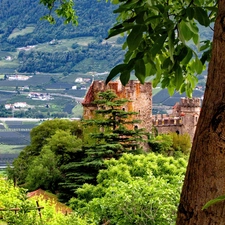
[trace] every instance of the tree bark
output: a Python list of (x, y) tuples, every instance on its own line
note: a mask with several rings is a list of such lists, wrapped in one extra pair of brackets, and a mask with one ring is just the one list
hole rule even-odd
[(219, 225), (225, 225), (225, 201), (216, 204), (203, 211), (202, 209), (203, 205), (208, 201), (212, 199), (225, 194), (225, 0), (219, 0), (218, 13), (214, 29), (213, 46), (211, 60), (209, 64), (208, 75), (203, 103), (194, 139), (191, 153), (182, 191), (181, 198), (178, 210), (177, 225)]

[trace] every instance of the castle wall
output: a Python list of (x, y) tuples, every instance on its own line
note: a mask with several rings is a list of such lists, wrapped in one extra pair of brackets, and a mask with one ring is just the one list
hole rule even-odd
[(83, 115), (84, 119), (91, 119), (94, 115), (94, 111), (98, 108), (93, 103), (99, 93), (108, 90), (112, 90), (116, 93), (119, 98), (124, 98), (130, 101), (122, 107), (125, 111), (133, 111), (139, 113), (134, 117), (142, 122), (135, 125), (139, 128), (145, 128), (147, 132), (152, 132), (152, 126), (156, 127), (159, 133), (163, 133), (176, 132), (180, 134), (188, 133), (193, 141), (195, 131), (197, 124), (198, 118), (200, 113), (201, 101), (199, 98), (181, 98), (179, 103), (175, 104), (172, 114), (168, 115), (152, 115), (152, 86), (150, 82), (145, 82), (147, 83), (141, 85), (139, 81), (130, 80), (126, 86), (123, 86), (120, 81), (109, 82), (106, 86), (104, 81), (94, 81), (90, 87), (88, 91), (82, 104), (84, 111)]
[(165, 133), (176, 132), (180, 134), (183, 134), (188, 133), (190, 136), (191, 140), (193, 140), (201, 108), (201, 100), (198, 98), (181, 98), (180, 103), (177, 103), (174, 107), (173, 111), (171, 115), (153, 115), (152, 118), (152, 123), (157, 129), (159, 134), (160, 133)]
[(139, 113), (135, 117), (142, 122), (137, 124), (138, 128), (144, 128), (148, 131), (151, 132), (152, 122), (152, 86), (150, 82), (145, 82), (147, 83), (141, 85), (139, 81), (130, 80), (126, 86), (123, 86), (120, 81), (109, 82), (106, 86), (104, 81), (94, 81), (90, 87), (88, 91), (82, 104), (84, 109), (83, 115), (84, 119), (89, 119), (93, 117), (93, 113), (96, 107), (93, 102), (96, 98), (98, 93), (108, 90), (112, 90), (116, 93), (119, 98), (124, 98), (131, 101), (126, 104), (122, 108), (127, 111), (133, 111)]

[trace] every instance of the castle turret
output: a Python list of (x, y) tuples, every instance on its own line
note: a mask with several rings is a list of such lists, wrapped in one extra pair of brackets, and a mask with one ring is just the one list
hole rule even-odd
[(138, 81), (134, 80), (130, 80), (126, 86), (123, 86), (120, 81), (111, 81), (106, 86), (104, 81), (93, 81), (86, 95), (82, 104), (84, 109), (83, 116), (86, 119), (91, 119), (93, 115), (94, 110), (96, 110), (96, 106), (93, 103), (98, 93), (108, 90), (112, 90), (116, 93), (119, 98), (124, 98), (130, 101), (127, 104), (123, 106), (123, 109), (129, 111), (137, 112), (137, 119), (141, 121), (141, 123), (137, 125), (139, 129), (140, 128), (144, 128), (150, 132), (152, 125), (152, 84), (149, 82), (145, 82), (145, 84), (142, 84)]
[(180, 105), (180, 113), (182, 120), (183, 125), (182, 128), (182, 133), (189, 133), (192, 141), (193, 139), (197, 124), (201, 108), (201, 99), (199, 98), (181, 98)]
[(181, 98), (179, 103), (176, 103), (174, 107), (173, 106), (173, 111), (171, 115), (159, 115), (153, 116), (152, 122), (155, 127), (157, 128), (159, 133), (164, 133), (175, 132), (179, 134), (183, 134), (188, 133), (190, 136), (192, 141), (193, 139), (196, 128), (201, 108), (201, 99), (199, 98)]

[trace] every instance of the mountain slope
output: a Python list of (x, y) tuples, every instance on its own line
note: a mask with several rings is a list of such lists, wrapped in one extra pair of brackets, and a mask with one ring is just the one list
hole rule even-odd
[[(115, 21), (115, 16), (112, 12), (114, 6), (109, 3), (86, 0), (78, 0), (75, 2), (77, 13), (79, 17), (79, 26), (64, 25), (61, 19), (57, 19), (56, 25), (52, 25), (45, 21), (39, 19), (44, 15), (48, 13), (44, 6), (39, 4), (37, 0), (13, 0), (15, 1), (7, 0), (0, 0), (0, 21), (1, 47), (3, 50), (5, 46), (18, 47), (46, 42), (56, 38), (59, 39), (89, 36), (100, 37), (107, 37), (107, 32), (110, 27)], [(22, 35), (19, 35), (11, 38), (10, 35), (14, 32), (23, 29), (27, 27), (34, 27), (33, 32)]]

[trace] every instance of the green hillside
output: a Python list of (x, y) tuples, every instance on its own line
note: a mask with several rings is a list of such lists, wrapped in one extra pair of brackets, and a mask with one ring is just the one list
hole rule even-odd
[(58, 72), (85, 72), (94, 71), (101, 72), (108, 71), (118, 63), (122, 61), (123, 53), (121, 50), (121, 46), (117, 44), (117, 39), (107, 42), (103, 41), (107, 36), (109, 29), (115, 21), (116, 15), (113, 14), (113, 5), (104, 1), (77, 0), (75, 3), (77, 14), (79, 18), (79, 26), (68, 25), (64, 25), (62, 19), (56, 18), (56, 24), (53, 25), (44, 20), (40, 20), (41, 17), (48, 13), (44, 6), (39, 4), (37, 0), (17, 0), (13, 1), (7, 0), (1, 0), (0, 5), (0, 71), (4, 73), (11, 73), (15, 71), (32, 73), (37, 72), (53, 73)]

